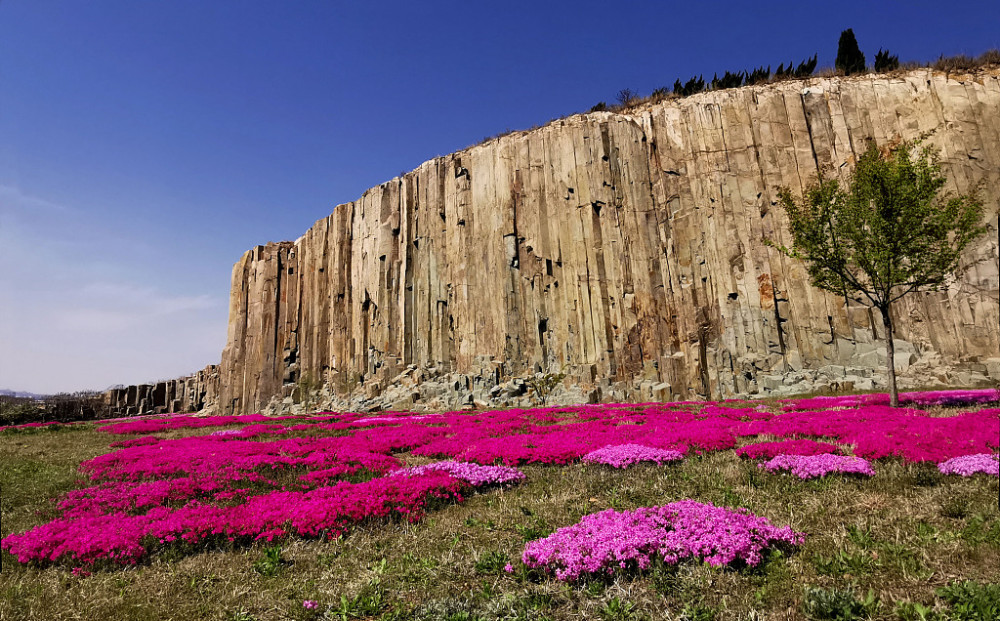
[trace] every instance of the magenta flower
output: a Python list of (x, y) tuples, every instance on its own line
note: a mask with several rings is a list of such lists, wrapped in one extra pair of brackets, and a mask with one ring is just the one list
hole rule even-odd
[(303, 607), (310, 610), (315, 609), (318, 607), (318, 602), (314, 600), (307, 600), (303, 601)]
[(526, 478), (524, 474), (515, 468), (500, 466), (484, 466), (472, 463), (449, 461), (443, 461), (396, 471), (393, 475), (404, 475), (411, 476), (420, 475), (432, 472), (445, 472), (476, 487), (491, 485), (500, 485), (522, 481)]
[(758, 443), (745, 446), (736, 450), (736, 456), (750, 459), (773, 458), (779, 455), (801, 455), (806, 456), (824, 454), (839, 454), (840, 450), (838, 446), (828, 443), (805, 439)]

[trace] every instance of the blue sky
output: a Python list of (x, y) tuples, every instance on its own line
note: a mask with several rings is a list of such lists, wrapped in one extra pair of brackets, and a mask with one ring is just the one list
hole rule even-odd
[(785, 2), (379, 2), (205, 0), (0, 0), (0, 388), (47, 392), (91, 389), (179, 376), (218, 362), (225, 339), (230, 272), (239, 255), (256, 244), (295, 238), (340, 203), (432, 157), (455, 151), (506, 129), (525, 128), (608, 101), (625, 86), (643, 94), (689, 76), (802, 60), (818, 52), (820, 67), (833, 65), (839, 31), (851, 26), (869, 60), (880, 46), (909, 61), (1000, 47), (1000, 3), (995, 1)]

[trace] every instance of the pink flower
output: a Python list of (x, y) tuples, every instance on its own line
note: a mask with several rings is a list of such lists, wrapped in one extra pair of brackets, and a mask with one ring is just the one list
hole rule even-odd
[(766, 519), (750, 514), (746, 509), (732, 510), (689, 500), (683, 500), (659, 507), (649, 507), (620, 512), (608, 510), (584, 516), (577, 524), (559, 529), (547, 537), (527, 543), (521, 558), (527, 566), (552, 572), (558, 580), (573, 581), (585, 575), (610, 574), (632, 566), (641, 571), (649, 568), (656, 558), (668, 564), (675, 564), (687, 558), (698, 559), (716, 567), (738, 562), (753, 566), (760, 563), (767, 548), (776, 544), (799, 545), (804, 539), (804, 534), (792, 531), (790, 527), (777, 528)]
[(314, 600), (307, 600), (303, 601), (303, 607), (307, 609), (316, 609), (318, 605), (318, 602)]
[(757, 466), (773, 473), (787, 471), (801, 479), (809, 479), (823, 477), (831, 473), (855, 474), (874, 476), (874, 470), (869, 462), (858, 457), (824, 454), (807, 456), (799, 455), (779, 455), (767, 462)]
[(939, 471), (944, 474), (957, 474), (964, 477), (968, 477), (978, 473), (995, 476), (1000, 476), (1000, 456), (987, 454), (981, 454), (967, 455), (952, 458), (938, 465)]

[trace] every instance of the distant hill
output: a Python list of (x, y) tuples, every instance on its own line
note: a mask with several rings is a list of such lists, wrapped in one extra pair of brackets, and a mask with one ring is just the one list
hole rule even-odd
[(0, 389), (0, 396), (14, 397), (21, 398), (40, 399), (44, 399), (47, 395), (43, 395), (29, 392), (17, 391), (6, 389)]

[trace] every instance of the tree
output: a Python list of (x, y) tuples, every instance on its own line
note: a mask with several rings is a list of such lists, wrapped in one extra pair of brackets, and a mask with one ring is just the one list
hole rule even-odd
[(893, 338), (892, 304), (913, 291), (941, 289), (958, 266), (963, 251), (985, 232), (982, 203), (975, 194), (955, 196), (940, 192), (947, 181), (941, 172), (937, 154), (916, 142), (905, 142), (884, 156), (872, 142), (860, 158), (844, 189), (836, 180), (823, 180), (808, 189), (801, 201), (796, 201), (787, 189), (779, 189), (779, 199), (789, 218), (793, 247), (775, 246), (786, 255), (804, 260), (813, 286), (842, 295), (855, 294), (860, 301), (880, 311), (885, 331), (891, 404), (898, 407)]
[(850, 75), (854, 73), (863, 73), (866, 69), (864, 54), (860, 50), (855, 36), (852, 29), (843, 30), (840, 36), (838, 44), (838, 50), (835, 62), (836, 69), (843, 71), (845, 75)]
[(878, 73), (893, 71), (899, 68), (899, 62), (898, 55), (890, 55), (888, 50), (884, 51), (880, 48), (875, 57), (874, 67), (874, 71)]

